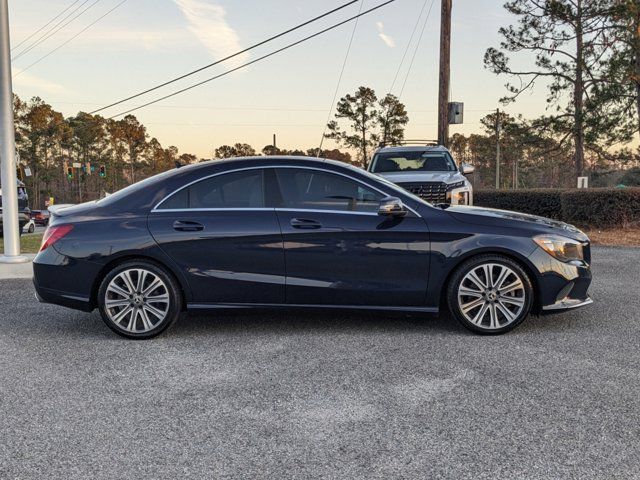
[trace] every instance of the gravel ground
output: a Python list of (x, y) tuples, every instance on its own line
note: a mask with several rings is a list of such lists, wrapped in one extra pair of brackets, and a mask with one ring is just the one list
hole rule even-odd
[(511, 479), (516, 478), (640, 478), (640, 249), (594, 248), (594, 306), (554, 316), (533, 318), (513, 332), (496, 338), (471, 335), (447, 318), (394, 315), (292, 312), (235, 313), (208, 317), (187, 317), (167, 334), (152, 341), (137, 342), (120, 339), (104, 326), (97, 313), (88, 314), (35, 303), (29, 280), (2, 280), (0, 289), (0, 478), (385, 478)]

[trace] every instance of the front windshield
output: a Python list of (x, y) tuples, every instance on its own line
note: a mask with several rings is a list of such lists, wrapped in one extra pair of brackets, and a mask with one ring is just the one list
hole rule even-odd
[(375, 173), (400, 172), (448, 172), (457, 171), (456, 166), (449, 154), (445, 152), (417, 151), (404, 151), (402, 152), (383, 152), (379, 153), (374, 157), (371, 171)]

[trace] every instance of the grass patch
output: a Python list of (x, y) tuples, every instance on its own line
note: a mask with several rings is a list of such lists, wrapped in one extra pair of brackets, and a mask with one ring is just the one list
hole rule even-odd
[(593, 245), (631, 246), (640, 247), (640, 227), (632, 227), (630, 228), (606, 229), (586, 229), (585, 232), (589, 237)]
[[(39, 233), (35, 233), (33, 234), (23, 234), (21, 237), (21, 253), (38, 253), (42, 240), (43, 234)], [(0, 253), (4, 253), (4, 242), (2, 238), (0, 238)]]

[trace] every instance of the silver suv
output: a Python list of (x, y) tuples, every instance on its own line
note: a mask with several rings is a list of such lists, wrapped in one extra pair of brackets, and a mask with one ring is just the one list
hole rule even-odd
[(415, 141), (407, 140), (398, 145), (388, 146), (382, 144), (376, 151), (368, 168), (370, 172), (377, 174), (430, 202), (434, 204), (473, 205), (473, 189), (471, 184), (464, 175), (472, 173), (475, 168), (467, 164), (462, 164), (458, 168), (450, 153), (446, 148), (431, 141)]

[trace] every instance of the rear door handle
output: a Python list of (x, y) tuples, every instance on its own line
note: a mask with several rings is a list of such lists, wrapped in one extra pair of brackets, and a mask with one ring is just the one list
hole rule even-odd
[(200, 231), (204, 230), (204, 225), (197, 222), (191, 221), (174, 221), (173, 226), (174, 230), (181, 231)]
[(315, 220), (300, 218), (294, 218), (290, 220), (290, 224), (293, 228), (302, 229), (318, 229), (322, 227), (321, 223)]

